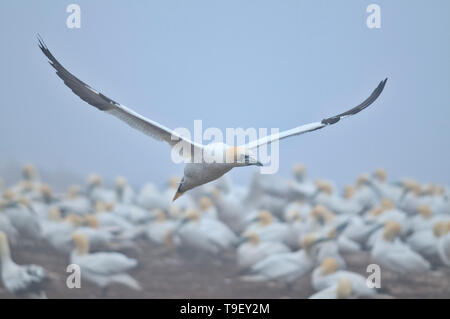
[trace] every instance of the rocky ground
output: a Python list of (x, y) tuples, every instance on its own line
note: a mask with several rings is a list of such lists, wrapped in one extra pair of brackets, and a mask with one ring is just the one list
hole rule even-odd
[[(80, 289), (69, 289), (66, 285), (68, 257), (52, 250), (47, 246), (41, 243), (20, 247), (13, 247), (13, 258), (18, 264), (34, 263), (43, 266), (51, 274), (51, 279), (46, 283), (45, 290), (49, 298), (306, 298), (314, 293), (311, 284), (310, 276), (301, 277), (290, 290), (283, 285), (271, 283), (251, 283), (242, 281), (237, 277), (238, 270), (234, 261), (234, 257), (232, 251), (220, 260), (204, 256), (196, 255), (191, 252), (176, 251), (160, 246), (152, 246), (144, 241), (139, 241), (133, 250), (123, 251), (129, 256), (139, 259), (139, 267), (130, 273), (142, 284), (143, 291), (135, 291), (119, 285), (111, 287), (107, 290), (105, 296), (103, 291), (89, 282), (82, 281)], [(400, 276), (382, 268), (381, 291), (383, 297), (410, 298), (450, 298), (450, 268), (438, 268), (428, 273), (424, 273), (417, 276)], [(367, 253), (361, 253), (354, 255), (344, 255), (350, 270), (356, 271), (366, 276), (367, 265), (373, 263)], [(0, 284), (0, 298), (16, 298), (9, 293)]]

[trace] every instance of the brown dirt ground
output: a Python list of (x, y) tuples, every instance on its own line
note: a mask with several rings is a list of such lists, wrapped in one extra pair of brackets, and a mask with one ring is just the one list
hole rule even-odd
[[(144, 291), (135, 291), (119, 285), (109, 287), (105, 297), (97, 286), (82, 280), (81, 289), (68, 289), (65, 283), (68, 275), (65, 270), (69, 262), (68, 257), (58, 253), (42, 243), (36, 243), (32, 246), (13, 247), (13, 259), (20, 264), (34, 263), (43, 266), (50, 273), (52, 278), (45, 284), (45, 290), (49, 298), (197, 298), (306, 298), (315, 292), (312, 288), (310, 275), (300, 278), (291, 289), (275, 283), (251, 283), (241, 281), (237, 276), (238, 269), (234, 261), (233, 251), (228, 253), (220, 260), (210, 257), (197, 255), (191, 252), (170, 250), (166, 247), (151, 245), (141, 239), (133, 250), (124, 251), (128, 256), (139, 259), (139, 266), (130, 273), (141, 283)], [(450, 298), (450, 269), (441, 267), (433, 271), (416, 276), (400, 276), (382, 268), (382, 296), (388, 295), (399, 298)], [(367, 253), (344, 256), (350, 270), (366, 275), (366, 265), (373, 263)], [(0, 298), (16, 298), (9, 293), (0, 284)]]

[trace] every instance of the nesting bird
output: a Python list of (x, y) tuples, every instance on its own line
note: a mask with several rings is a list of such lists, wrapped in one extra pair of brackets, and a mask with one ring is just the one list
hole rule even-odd
[(2, 282), (5, 288), (12, 293), (19, 296), (24, 296), (32, 298), (38, 298), (40, 299), (47, 298), (42, 286), (47, 278), (45, 270), (41, 267), (33, 264), (27, 265), (19, 265), (14, 262), (11, 257), (8, 239), (5, 233), (0, 231), (0, 254), (1, 276)]

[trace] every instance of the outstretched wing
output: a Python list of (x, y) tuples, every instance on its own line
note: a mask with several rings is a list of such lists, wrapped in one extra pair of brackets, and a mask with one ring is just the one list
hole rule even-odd
[(340, 120), (347, 117), (358, 113), (366, 108), (374, 102), (379, 96), (383, 90), (387, 81), (387, 77), (385, 80), (381, 81), (377, 87), (367, 99), (360, 104), (353, 108), (345, 112), (335, 116), (324, 119), (320, 122), (315, 122), (307, 124), (288, 130), (262, 138), (244, 145), (246, 147), (252, 149), (259, 147), (266, 144), (269, 144), (277, 140), (280, 140), (292, 136), (298, 135), (309, 132), (317, 130), (322, 128), (336, 123)]
[(56, 73), (73, 92), (79, 97), (86, 102), (100, 110), (110, 114), (118, 118), (139, 131), (158, 140), (167, 142), (169, 145), (174, 146), (181, 141), (187, 143), (193, 148), (202, 148), (201, 144), (195, 143), (181, 136), (174, 131), (156, 122), (146, 118), (97, 91), (73, 75), (59, 63), (49, 50), (41, 38), (39, 36), (39, 47), (49, 60), (50, 64), (56, 69)]

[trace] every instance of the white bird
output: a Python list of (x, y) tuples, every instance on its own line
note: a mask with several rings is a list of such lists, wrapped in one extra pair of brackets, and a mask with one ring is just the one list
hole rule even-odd
[(130, 258), (123, 254), (115, 252), (105, 252), (89, 253), (89, 241), (87, 237), (80, 233), (77, 232), (73, 234), (73, 240), (75, 244), (75, 249), (71, 252), (70, 260), (72, 264), (77, 264), (81, 270), (81, 277), (97, 285), (103, 289), (103, 293), (106, 294), (106, 289), (110, 284), (117, 283), (121, 284), (136, 290), (142, 290), (140, 285), (132, 276), (126, 273), (137, 266), (137, 260)]
[(298, 251), (271, 255), (255, 264), (246, 270), (241, 278), (245, 281), (278, 281), (284, 283), (290, 287), (294, 281), (312, 271), (315, 264), (315, 257), (314, 244), (316, 243), (316, 239), (314, 235), (307, 235), (302, 241), (302, 249)]
[(176, 232), (179, 226), (180, 222), (173, 220), (169, 220), (161, 209), (158, 209), (154, 211), (155, 220), (147, 225), (145, 231), (147, 238), (151, 241), (155, 243), (161, 244), (165, 244), (169, 247), (178, 246), (182, 243)]
[(76, 185), (73, 185), (69, 187), (66, 195), (56, 204), (61, 210), (63, 212), (72, 212), (79, 215), (83, 215), (89, 213), (91, 206), (91, 202), (87, 196), (81, 194), (80, 187)]
[(226, 225), (218, 220), (209, 218), (202, 218), (200, 214), (197, 210), (190, 210), (186, 212), (182, 226), (178, 230), (178, 234), (181, 240), (183, 246), (191, 247), (191, 248), (213, 254), (217, 254), (225, 250), (232, 248), (235, 243), (237, 243), (237, 237)]
[(318, 180), (316, 184), (318, 192), (314, 199), (313, 199), (316, 204), (322, 205), (337, 213), (342, 215), (346, 214), (353, 215), (360, 214), (365, 208), (358, 201), (354, 201), (350, 199), (343, 198), (333, 193), (333, 189), (331, 185), (327, 182)]
[(338, 283), (334, 285), (317, 292), (309, 297), (308, 299), (347, 299), (353, 297), (358, 297), (354, 296), (352, 288), (352, 281), (345, 277), (341, 277), (338, 281)]
[(39, 37), (39, 47), (50, 61), (57, 74), (72, 91), (82, 99), (100, 110), (117, 117), (131, 126), (152, 137), (166, 142), (172, 147), (176, 146), (179, 155), (182, 150), (182, 156), (188, 159), (184, 171), (184, 175), (174, 196), (174, 200), (190, 189), (217, 179), (235, 167), (254, 165), (261, 166), (254, 154), (254, 150), (261, 146), (289, 137), (317, 130), (336, 123), (342, 119), (355, 114), (366, 108), (376, 100), (383, 90), (387, 80), (383, 80), (373, 92), (365, 101), (353, 108), (341, 114), (312, 123), (304, 125), (259, 139), (242, 146), (235, 147), (220, 143), (213, 143), (206, 145), (193, 142), (177, 133), (158, 123), (142, 116), (109, 98), (94, 89), (74, 76), (58, 62), (41, 39)]
[(23, 295), (32, 298), (46, 298), (46, 294), (42, 289), (43, 284), (47, 278), (45, 270), (41, 267), (33, 264), (27, 265), (17, 265), (11, 258), (10, 250), (7, 237), (5, 233), (0, 231), (0, 257), (1, 279), (5, 288), (12, 293), (16, 295)]
[(88, 178), (88, 194), (90, 198), (93, 203), (99, 202), (110, 203), (114, 203), (116, 199), (116, 195), (115, 192), (102, 186), (102, 178), (99, 174), (93, 173)]
[(386, 223), (381, 237), (377, 238), (371, 251), (372, 258), (377, 262), (393, 271), (401, 274), (408, 273), (418, 273), (430, 270), (430, 263), (413, 250), (407, 245), (398, 240), (394, 242), (394, 240), (402, 231), (400, 222), (391, 221)]
[(337, 260), (331, 257), (326, 257), (322, 262), (319, 267), (314, 270), (312, 274), (312, 285), (316, 291), (319, 291), (333, 286), (337, 284), (340, 279), (345, 278), (349, 279), (352, 284), (352, 288), (356, 293), (357, 295), (365, 297), (370, 296), (376, 294), (376, 290), (367, 286), (366, 278), (359, 274), (354, 272), (343, 270), (339, 270), (339, 264)]
[(116, 198), (116, 202), (123, 204), (131, 204), (133, 203), (135, 199), (135, 195), (134, 191), (125, 178), (121, 176), (120, 176), (116, 178), (115, 184)]
[(6, 205), (4, 205), (4, 212), (7, 217), (14, 228), (22, 235), (31, 239), (37, 239), (41, 238), (41, 230), (39, 222), (38, 217), (30, 208), (30, 201), (26, 198), (22, 196), (18, 198), (14, 198), (17, 196), (10, 190), (7, 190), (4, 194), (6, 201)]
[(237, 262), (240, 269), (245, 269), (253, 265), (267, 257), (273, 255), (283, 253), (287, 253), (291, 251), (287, 246), (280, 242), (260, 241), (258, 234), (253, 232), (250, 232), (243, 235), (245, 241), (237, 248), (236, 252)]
[(268, 210), (264, 210), (257, 213), (256, 221), (252, 223), (245, 229), (244, 233), (253, 232), (257, 233), (262, 241), (277, 241), (286, 243), (289, 239), (290, 234), (291, 230), (288, 224), (276, 221), (275, 222), (273, 216)]
[(446, 221), (448, 222), (439, 222), (436, 226), (434, 230), (435, 235), (438, 237), (437, 250), (442, 263), (449, 267), (450, 267), (450, 221)]

